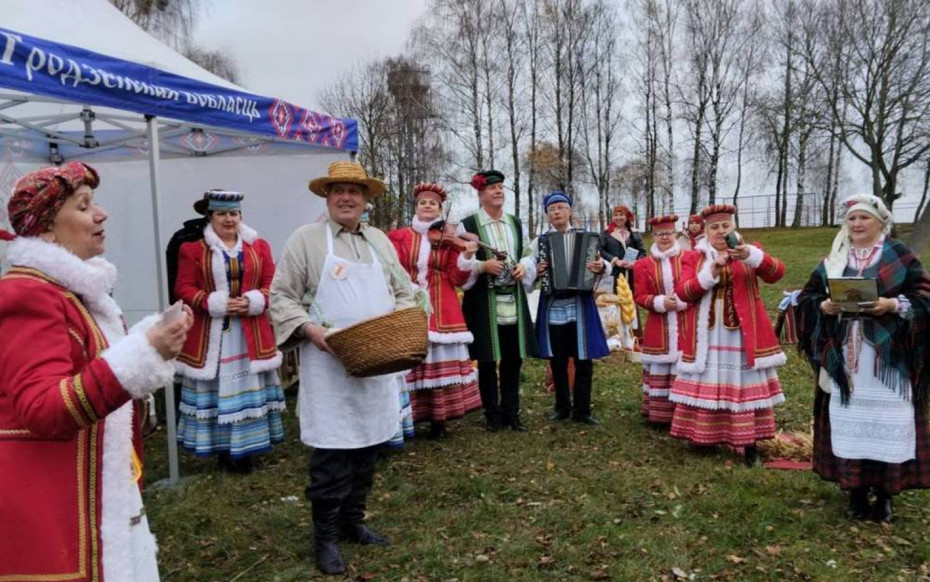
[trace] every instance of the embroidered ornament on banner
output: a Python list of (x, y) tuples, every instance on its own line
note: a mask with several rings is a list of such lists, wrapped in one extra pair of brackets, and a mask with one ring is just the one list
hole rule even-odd
[(269, 118), (273, 127), (280, 137), (287, 137), (291, 131), (291, 128), (294, 122), (294, 117), (291, 105), (278, 99), (274, 99), (272, 105), (269, 109)]

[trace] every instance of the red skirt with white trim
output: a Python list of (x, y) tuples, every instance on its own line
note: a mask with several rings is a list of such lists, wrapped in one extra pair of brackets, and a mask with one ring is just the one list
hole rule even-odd
[(669, 398), (675, 405), (670, 435), (701, 445), (727, 444), (733, 446), (747, 446), (761, 440), (774, 438), (776, 429), (773, 407), (785, 400), (775, 368), (756, 370), (748, 365), (742, 345), (742, 336), (739, 329), (728, 329), (723, 326), (722, 309), (716, 309), (717, 319), (713, 328), (708, 331), (708, 347), (705, 370), (699, 374), (680, 371), (672, 384)]
[(468, 354), (466, 345), (461, 343), (445, 344), (430, 342), (429, 352), (424, 362), (405, 375), (406, 387), (410, 394), (414, 422), (426, 421), (439, 422), (460, 418), (482, 407), (476, 373)]
[(675, 377), (673, 370), (674, 364), (662, 363), (644, 363), (643, 370), (643, 399), (641, 407), (641, 413), (649, 422), (659, 424), (668, 424), (672, 422), (675, 404), (669, 400), (670, 389)]

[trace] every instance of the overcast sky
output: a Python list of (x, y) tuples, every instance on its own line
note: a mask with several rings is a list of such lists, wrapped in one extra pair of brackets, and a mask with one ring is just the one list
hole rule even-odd
[(226, 52), (234, 58), (240, 70), (242, 84), (253, 93), (282, 98), (303, 107), (318, 108), (318, 93), (360, 61), (401, 54), (415, 20), (425, 11), (425, 0), (207, 0), (194, 35), (195, 42), (202, 47)]

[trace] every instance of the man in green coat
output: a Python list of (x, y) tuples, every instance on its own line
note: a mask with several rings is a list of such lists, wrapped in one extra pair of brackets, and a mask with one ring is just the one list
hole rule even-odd
[[(463, 287), (465, 291), (462, 308), (467, 326), (474, 336), (474, 342), (469, 346), (470, 356), (478, 362), (478, 382), (489, 431), (497, 431), (506, 426), (521, 432), (527, 430), (519, 418), (519, 391), (520, 371), (523, 358), (536, 356), (537, 350), (525, 289), (531, 289), (536, 277), (536, 271), (531, 258), (523, 258), (523, 233), (520, 219), (504, 212), (505, 195), (503, 174), (495, 169), (474, 174), (471, 184), (478, 192), (480, 207), (478, 212), (465, 218), (459, 226), (459, 231), (478, 235), (483, 243), (502, 253), (497, 256), (486, 248), (479, 249), (477, 259), (471, 267), (471, 275)], [(500, 380), (498, 384), (498, 363)]]

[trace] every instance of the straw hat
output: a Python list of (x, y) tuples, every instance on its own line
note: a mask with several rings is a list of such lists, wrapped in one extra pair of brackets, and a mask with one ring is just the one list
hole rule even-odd
[(315, 194), (324, 198), (328, 195), (324, 190), (329, 184), (338, 183), (352, 183), (367, 187), (367, 198), (373, 198), (383, 193), (386, 188), (385, 183), (380, 180), (370, 177), (360, 164), (344, 161), (332, 162), (328, 169), (328, 175), (311, 180), (308, 185), (309, 190)]

